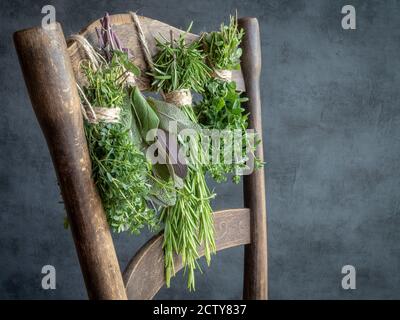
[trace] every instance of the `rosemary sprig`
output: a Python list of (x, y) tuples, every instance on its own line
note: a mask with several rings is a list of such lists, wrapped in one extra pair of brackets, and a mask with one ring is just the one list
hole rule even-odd
[(187, 44), (183, 33), (177, 39), (173, 39), (162, 41), (156, 38), (156, 44), (158, 49), (158, 53), (154, 60), (154, 71), (150, 74), (153, 78), (152, 86), (157, 91), (161, 90), (169, 92), (181, 89), (189, 89), (199, 93), (203, 92), (203, 88), (205, 84), (210, 79), (211, 69), (205, 63), (205, 56), (200, 48), (201, 46), (197, 40)]
[[(215, 253), (216, 249), (214, 237), (214, 230), (212, 209), (210, 205), (210, 201), (215, 195), (210, 192), (205, 180), (205, 168), (203, 164), (205, 154), (201, 144), (201, 137), (200, 134), (193, 140), (189, 140), (196, 145), (187, 145), (187, 142), (180, 138), (180, 143), (185, 147), (190, 150), (191, 154), (188, 173), (184, 181), (184, 187), (178, 195), (174, 206), (165, 208), (161, 214), (161, 219), (165, 224), (164, 235), (165, 273), (167, 286), (169, 286), (171, 277), (175, 275), (173, 253), (181, 255), (183, 265), (188, 276), (187, 285), (190, 290), (195, 290), (195, 281), (194, 272), (199, 266), (197, 262), (198, 254), (198, 247), (203, 244), (205, 252), (205, 257), (208, 265), (211, 261), (211, 254)], [(191, 106), (184, 106), (182, 109), (191, 121), (197, 123), (196, 117)]]
[(210, 264), (211, 258), (211, 254), (216, 252), (213, 222), (212, 209), (210, 205), (210, 201), (215, 195), (210, 192), (205, 181), (205, 172), (201, 166), (195, 164), (195, 168), (189, 169), (188, 175), (185, 179), (183, 188), (179, 193), (175, 205), (164, 209), (161, 214), (161, 219), (164, 223), (164, 242), (163, 246), (164, 250), (165, 269), (166, 283), (169, 288), (171, 277), (175, 275), (173, 253), (181, 255), (184, 268), (187, 273), (187, 287), (191, 290), (195, 290), (195, 280), (194, 271), (200, 268), (197, 261), (198, 255), (198, 248), (202, 243), (204, 246), (206, 262)]
[[(195, 145), (189, 146), (190, 150), (196, 150), (196, 154), (192, 158), (184, 184), (183, 188), (178, 195), (174, 206), (163, 209), (160, 217), (164, 223), (164, 249), (166, 282), (169, 287), (171, 277), (175, 275), (173, 253), (181, 255), (184, 268), (188, 276), (188, 281), (187, 285), (190, 290), (195, 288), (195, 281), (194, 272), (199, 266), (197, 262), (199, 245), (204, 244), (206, 261), (209, 265), (211, 258), (211, 254), (215, 252), (214, 229), (212, 211), (209, 200), (214, 196), (207, 187), (205, 180), (205, 168), (201, 161), (204, 154), (201, 144), (200, 134), (193, 140)], [(205, 64), (205, 57), (200, 48), (200, 43), (196, 41), (186, 44), (184, 33), (174, 40), (171, 32), (171, 39), (164, 42), (157, 40), (158, 53), (155, 58), (152, 85), (157, 91), (161, 90), (167, 93), (182, 89), (188, 89), (199, 93), (203, 92), (205, 84), (211, 79), (211, 69)], [(197, 124), (197, 119), (191, 106), (180, 107), (192, 122)], [(180, 137), (180, 144), (185, 146), (186, 142)]]

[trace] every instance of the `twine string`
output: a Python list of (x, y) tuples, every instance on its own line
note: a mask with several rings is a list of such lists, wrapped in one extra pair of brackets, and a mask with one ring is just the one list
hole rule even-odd
[(154, 68), (154, 64), (153, 62), (151, 53), (147, 43), (146, 38), (141, 25), (138, 15), (134, 12), (131, 11), (129, 12), (135, 24), (137, 31), (137, 32), (139, 39), (140, 44), (143, 51), (145, 60), (149, 67), (153, 72)]
[(96, 124), (100, 122), (115, 123), (119, 122), (120, 116), (120, 108), (112, 108), (100, 107), (92, 106), (81, 87), (77, 83), (77, 87), (80, 94), (85, 102), (86, 105), (80, 104), (83, 116), (89, 123)]
[(228, 82), (232, 81), (232, 70), (216, 69), (213, 70), (213, 75), (214, 77), (223, 81)]
[(69, 40), (75, 41), (78, 45), (80, 45), (83, 50), (91, 63), (92, 63), (94, 69), (97, 70), (104, 59), (93, 47), (84, 36), (78, 34), (74, 34), (69, 37)]
[(189, 89), (181, 89), (173, 91), (166, 93), (164, 93), (164, 100), (169, 103), (171, 103), (179, 107), (186, 106), (191, 106), (192, 104), (192, 97), (191, 93)]

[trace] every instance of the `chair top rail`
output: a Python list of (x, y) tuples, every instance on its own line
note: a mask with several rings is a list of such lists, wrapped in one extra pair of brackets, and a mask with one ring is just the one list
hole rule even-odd
[[(130, 13), (120, 14), (110, 15), (110, 20), (114, 30), (120, 39), (124, 47), (128, 48), (133, 55), (133, 63), (138, 66), (141, 71), (141, 75), (137, 80), (137, 84), (140, 90), (145, 91), (150, 91), (150, 77), (146, 74), (149, 70), (144, 56), (142, 47), (138, 37), (137, 28)], [(153, 57), (157, 52), (155, 37), (163, 42), (163, 39), (170, 39), (171, 30), (176, 39), (180, 34), (184, 34), (187, 42), (189, 43), (199, 38), (199, 35), (192, 34), (156, 20), (142, 16), (138, 16), (140, 24), (142, 29), (150, 52)], [(80, 84), (85, 80), (80, 67), (80, 62), (87, 58), (82, 48), (74, 41), (69, 41), (68, 50), (77, 82)], [(81, 30), (79, 34), (85, 37), (92, 45), (97, 46), (97, 39), (96, 28), (101, 28), (100, 18)], [(241, 70), (232, 70), (232, 80), (236, 82), (238, 91), (245, 91), (244, 79)]]

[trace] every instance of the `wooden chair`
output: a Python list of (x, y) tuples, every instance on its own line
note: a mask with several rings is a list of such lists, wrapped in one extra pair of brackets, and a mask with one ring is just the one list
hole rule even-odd
[[(76, 42), (66, 43), (61, 26), (57, 22), (50, 29), (38, 27), (19, 31), (13, 35), (21, 66), (34, 110), (48, 144), (63, 197), (88, 294), (90, 299), (151, 299), (165, 283), (162, 244), (162, 234), (154, 236), (134, 255), (123, 273), (121, 273), (109, 228), (102, 205), (91, 175), (91, 164), (83, 128), (83, 122), (76, 82), (81, 80), (79, 62), (86, 57)], [(220, 211), (215, 213), (216, 244), (218, 250), (245, 244), (245, 253), (243, 299), (267, 299), (267, 233), (264, 173), (262, 169), (244, 177), (244, 198), (245, 208)], [(239, 89), (245, 90), (249, 101), (245, 106), (250, 113), (250, 127), (262, 134), (259, 79), (261, 67), (261, 52), (258, 21), (254, 18), (241, 18), (238, 23), (245, 31), (243, 43), (242, 71), (233, 73)], [(112, 25), (124, 45), (132, 50), (136, 64), (144, 71), (147, 67), (137, 33), (138, 25), (134, 23), (131, 14), (111, 15)], [(163, 33), (168, 38), (170, 29), (176, 35), (184, 32), (158, 21), (143, 17), (139, 17), (141, 27), (147, 40), (150, 51), (154, 54), (156, 50), (153, 37)], [(90, 43), (96, 41), (95, 28), (101, 26), (98, 19), (80, 32)], [(149, 89), (149, 79), (141, 77), (138, 86), (143, 90)], [(263, 148), (261, 143), (256, 152), (257, 157), (263, 158)], [(193, 34), (186, 34), (187, 42), (198, 37)], [(176, 271), (182, 267), (181, 261), (176, 259)]]

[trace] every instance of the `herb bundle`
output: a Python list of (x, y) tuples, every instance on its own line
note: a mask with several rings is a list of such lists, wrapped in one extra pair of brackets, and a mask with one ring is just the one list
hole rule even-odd
[(121, 120), (119, 123), (109, 123), (101, 121), (97, 123), (86, 123), (85, 129), (92, 165), (93, 176), (104, 206), (108, 220), (113, 230), (119, 232), (128, 230), (137, 234), (145, 224), (152, 228), (158, 224), (154, 210), (148, 208), (146, 200), (150, 191), (150, 186), (148, 182), (148, 177), (150, 166), (143, 153), (133, 144), (130, 129), (132, 115), (127, 90), (122, 79), (125, 69), (117, 60), (116, 54), (110, 63), (104, 63), (95, 71), (90, 63), (83, 68), (89, 85), (84, 88), (85, 94), (92, 106), (100, 106), (104, 108), (119, 108), (121, 112), (120, 116)]
[[(211, 163), (206, 167), (216, 182), (226, 182), (226, 174), (233, 174), (233, 181), (237, 184), (240, 180), (240, 174), (241, 170), (245, 169), (245, 163), (247, 159), (246, 150), (247, 142), (246, 130), (248, 125), (247, 120), (247, 114), (243, 114), (244, 110), (240, 105), (248, 99), (241, 97), (240, 93), (236, 91), (236, 84), (233, 82), (224, 82), (215, 78), (206, 85), (202, 101), (195, 106), (195, 112), (202, 126), (208, 129), (216, 129), (223, 133), (224, 129), (228, 133), (222, 136), (217, 145), (210, 144), (210, 153), (211, 157), (216, 149), (219, 154), (217, 160)], [(235, 151), (231, 144), (224, 146), (224, 140), (227, 134), (233, 134), (235, 130), (240, 132), (242, 138), (240, 157), (235, 157)]]
[[(85, 132), (92, 164), (93, 177), (101, 198), (109, 223), (115, 232), (130, 231), (137, 234), (146, 225), (152, 230), (159, 224), (155, 211), (147, 206), (147, 202), (150, 196), (150, 187), (151, 165), (147, 160), (140, 148), (140, 142), (131, 134), (132, 116), (132, 111), (129, 93), (131, 89), (129, 80), (135, 75), (139, 75), (139, 69), (129, 60), (129, 51), (124, 48), (111, 27), (109, 15), (107, 13), (101, 21), (101, 30), (96, 29), (100, 48), (103, 53), (104, 57), (99, 54), (92, 48), (93, 56), (95, 60), (81, 65), (86, 78), (87, 83), (82, 92), (84, 101), (91, 110), (91, 116), (85, 124)], [(104, 114), (110, 114), (110, 110), (113, 117), (104, 117)]]
[[(190, 139), (192, 145), (188, 146), (184, 138), (178, 136), (181, 144), (187, 147), (192, 151), (187, 175), (184, 180), (184, 185), (177, 197), (175, 205), (164, 209), (161, 214), (161, 219), (165, 224), (164, 235), (165, 270), (167, 287), (169, 286), (171, 277), (175, 274), (173, 254), (177, 253), (181, 256), (183, 265), (188, 274), (188, 289), (194, 289), (195, 285), (194, 270), (199, 267), (197, 262), (198, 254), (198, 246), (204, 244), (206, 261), (210, 264), (211, 254), (215, 252), (214, 230), (212, 212), (209, 200), (214, 196), (207, 187), (205, 180), (205, 169), (202, 158), (204, 154), (201, 143), (200, 133), (196, 132), (194, 139)], [(211, 70), (205, 63), (205, 57), (200, 48), (200, 43), (194, 42), (187, 45), (183, 34), (175, 40), (171, 35), (171, 40), (165, 42), (157, 41), (158, 53), (154, 59), (153, 86), (157, 90), (162, 90), (165, 95), (183, 90), (198, 92), (203, 92), (205, 84), (209, 81)], [(197, 120), (191, 105), (177, 102), (186, 116), (196, 125)]]
[(240, 69), (240, 58), (242, 54), (242, 50), (239, 47), (244, 33), (242, 29), (239, 30), (236, 17), (230, 16), (230, 25), (221, 24), (220, 31), (216, 31), (206, 34), (203, 38), (203, 42), (207, 56), (208, 63), (216, 70), (236, 70)]
[[(153, 78), (152, 87), (158, 91), (171, 92), (183, 89), (189, 89), (199, 93), (203, 92), (204, 86), (210, 78), (211, 70), (204, 62), (205, 56), (200, 49), (201, 45), (198, 41), (187, 44), (182, 33), (178, 39), (173, 39), (172, 32), (170, 41), (166, 40), (163, 42), (156, 38), (156, 42), (158, 53), (154, 61), (154, 70), (150, 74)], [(188, 31), (191, 30), (189, 26)]]
[[(251, 143), (255, 138), (254, 134), (246, 132), (248, 125), (248, 116), (241, 104), (249, 99), (241, 96), (241, 93), (236, 90), (236, 83), (227, 79), (221, 79), (218, 76), (206, 83), (202, 97), (202, 101), (195, 105), (195, 111), (200, 124), (207, 129), (215, 129), (235, 134), (240, 133), (241, 138), (236, 140), (228, 145), (224, 146), (225, 138), (221, 138), (217, 146), (210, 145), (210, 156), (214, 153), (216, 146), (219, 150), (218, 161), (210, 164), (206, 167), (216, 182), (221, 182), (226, 181), (227, 174), (233, 174), (232, 181), (238, 184), (242, 172), (247, 168), (246, 161), (249, 159), (247, 150), (254, 155), (254, 151), (258, 141)], [(219, 31), (215, 31), (205, 35), (203, 41), (208, 63), (218, 74), (218, 70), (227, 70), (240, 69), (240, 59), (242, 52), (239, 46), (244, 34), (243, 30), (238, 28), (237, 19), (236, 17), (231, 16), (229, 25), (222, 24)], [(255, 168), (259, 168), (261, 165), (260, 159), (255, 158)], [(236, 148), (242, 149), (237, 153)]]

